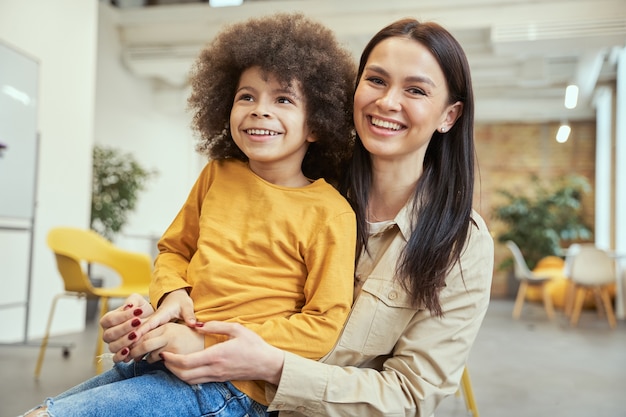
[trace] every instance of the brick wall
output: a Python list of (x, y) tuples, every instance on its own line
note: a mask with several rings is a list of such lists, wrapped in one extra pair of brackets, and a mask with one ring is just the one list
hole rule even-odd
[[(504, 189), (514, 192), (522, 191), (533, 174), (546, 181), (570, 174), (575, 174), (585, 176), (593, 188), (595, 175), (595, 121), (569, 123), (572, 129), (569, 139), (565, 144), (557, 143), (555, 138), (559, 123), (525, 124), (520, 123), (494, 124), (477, 124), (475, 130), (475, 140), (478, 163), (476, 175), (477, 179), (475, 191), (475, 208), (484, 218), (494, 237), (495, 245), (495, 266), (492, 293), (494, 298), (507, 296), (507, 271), (500, 271), (497, 267), (503, 259), (509, 255), (507, 249), (495, 239), (502, 226), (492, 216), (492, 207), (501, 202), (495, 190)], [(594, 195), (592, 191), (586, 194), (583, 201), (583, 214), (586, 222), (593, 230), (594, 220)]]

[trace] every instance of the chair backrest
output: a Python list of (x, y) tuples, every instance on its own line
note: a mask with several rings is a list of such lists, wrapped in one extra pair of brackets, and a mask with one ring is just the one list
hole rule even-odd
[(512, 253), (514, 260), (514, 274), (517, 279), (530, 279), (534, 278), (534, 274), (529, 269), (521, 251), (517, 244), (510, 240), (506, 242), (506, 245)]
[(58, 269), (64, 281), (66, 291), (74, 291), (92, 294), (93, 288), (84, 270), (83, 264), (89, 263), (105, 265), (119, 274), (123, 285), (149, 285), (152, 267), (150, 257), (146, 254), (127, 251), (117, 247), (97, 233), (91, 230), (67, 227), (58, 227), (50, 230), (47, 237), (47, 243), (55, 255)]
[(580, 246), (578, 253), (573, 256), (571, 263), (570, 279), (576, 283), (586, 285), (601, 285), (616, 282), (615, 260), (604, 250), (591, 246)]

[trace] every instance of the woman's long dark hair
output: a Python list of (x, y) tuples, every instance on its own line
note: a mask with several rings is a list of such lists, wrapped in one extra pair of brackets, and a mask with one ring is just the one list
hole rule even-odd
[[(415, 307), (422, 305), (439, 318), (443, 313), (439, 300), (439, 292), (445, 285), (446, 275), (460, 258), (468, 233), (471, 217), (474, 180), (474, 161), (475, 153), (473, 135), (474, 105), (469, 65), (462, 47), (449, 32), (433, 22), (421, 23), (413, 19), (402, 19), (384, 28), (373, 37), (363, 51), (358, 71), (357, 86), (371, 52), (382, 41), (391, 37), (401, 37), (411, 39), (427, 47), (438, 62), (447, 81), (449, 105), (459, 101), (463, 104), (462, 113), (452, 128), (446, 133), (435, 132), (426, 151), (423, 166), (423, 173), (418, 182), (411, 199), (412, 233), (398, 261), (397, 274), (401, 282), (411, 296)], [(342, 190), (352, 204), (356, 212), (358, 225), (358, 254), (366, 247), (369, 230), (366, 217), (369, 194), (372, 183), (372, 169), (370, 156), (357, 135), (354, 153), (342, 185)]]

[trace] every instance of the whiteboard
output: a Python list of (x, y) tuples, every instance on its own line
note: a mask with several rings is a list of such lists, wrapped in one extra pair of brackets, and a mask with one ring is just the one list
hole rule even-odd
[(36, 61), (28, 57), (0, 41), (0, 217), (5, 217), (21, 219), (30, 219), (34, 217), (36, 173), (37, 169), (37, 126), (38, 65)]

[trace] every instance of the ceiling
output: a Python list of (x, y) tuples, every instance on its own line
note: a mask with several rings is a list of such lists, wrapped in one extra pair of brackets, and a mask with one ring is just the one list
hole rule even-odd
[[(278, 11), (300, 11), (332, 28), (342, 42), (351, 49), (356, 60), (369, 38), (379, 29), (396, 19), (409, 16), (422, 20), (433, 20), (443, 25), (453, 33), (465, 50), (470, 63), (475, 91), (477, 121), (553, 121), (594, 119), (593, 96), (598, 86), (614, 86), (618, 56), (626, 44), (626, 0), (340, 0), (245, 0), (241, 6), (214, 8), (206, 2), (182, 1), (151, 1), (152, 6), (128, 7), (118, 0), (119, 7), (113, 7), (122, 44), (122, 58), (127, 67), (138, 76), (158, 79), (176, 88), (185, 88), (187, 75), (198, 52), (225, 24)], [(580, 89), (578, 105), (575, 109), (566, 109), (563, 104), (566, 85), (576, 83)]]

